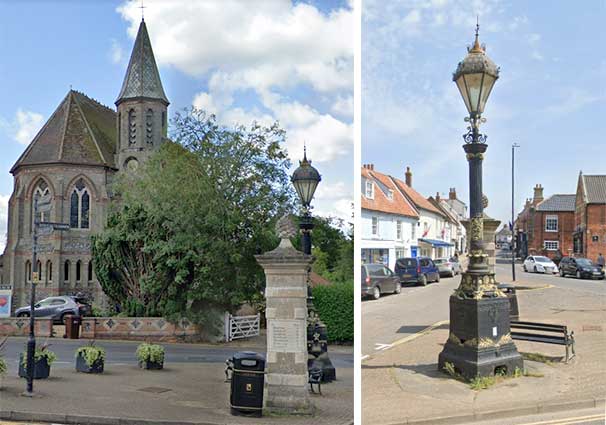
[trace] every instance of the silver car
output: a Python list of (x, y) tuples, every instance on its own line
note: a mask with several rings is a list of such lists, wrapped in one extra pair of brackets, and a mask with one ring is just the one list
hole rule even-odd
[(434, 260), (433, 259), (434, 264), (438, 267), (438, 270), (441, 276), (446, 276), (453, 277), (460, 273), (460, 267), (459, 263), (450, 260), (446, 258), (439, 258)]
[[(84, 316), (90, 314), (90, 306), (83, 297), (72, 296), (58, 296), (43, 299), (34, 305), (34, 317), (51, 317), (54, 323), (59, 324), (65, 323), (65, 319), (68, 315), (77, 316)], [(14, 312), (17, 317), (30, 317), (30, 306), (20, 307)]]

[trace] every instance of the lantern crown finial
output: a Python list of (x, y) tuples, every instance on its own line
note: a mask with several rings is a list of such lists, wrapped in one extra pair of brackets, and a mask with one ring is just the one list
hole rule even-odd
[(480, 45), (479, 40), (479, 17), (477, 14), (477, 20), (476, 24), (475, 37), (474, 45), (472, 47), (469, 51), (471, 53), (483, 53), (485, 52), (484, 48)]

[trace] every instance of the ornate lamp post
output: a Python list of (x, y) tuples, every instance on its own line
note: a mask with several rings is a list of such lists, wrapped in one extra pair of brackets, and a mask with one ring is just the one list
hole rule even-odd
[[(311, 255), (311, 232), (314, 226), (311, 214), (311, 202), (316, 189), (321, 179), (319, 172), (311, 165), (306, 156), (306, 150), (304, 147), (304, 157), (299, 166), (292, 175), (291, 180), (299, 196), (302, 206), (302, 213), (300, 217), (300, 228), (302, 235), (302, 249), (305, 254)], [(314, 356), (308, 362), (308, 368), (320, 368), (323, 373), (323, 382), (329, 382), (336, 379), (336, 375), (335, 370), (328, 356), (327, 349), (327, 336), (326, 325), (322, 322), (317, 314), (313, 303), (313, 299), (310, 282), (308, 277), (307, 296), (308, 322), (307, 327), (307, 341), (308, 353)]]
[(469, 164), (470, 204), (470, 242), (469, 261), (467, 270), (462, 276), (460, 285), (450, 297), (450, 331), (449, 338), (439, 356), (438, 368), (443, 369), (446, 363), (451, 363), (460, 374), (469, 379), (479, 376), (492, 375), (496, 372), (511, 374), (518, 368), (523, 369), (523, 361), (510, 336), (509, 302), (505, 294), (497, 288), (494, 272), (490, 272), (483, 236), (483, 210), (487, 200), (482, 193), (482, 163), (487, 147), (486, 141), (487, 137), (479, 132), (479, 127), (485, 120), (482, 116), (486, 102), (499, 75), (499, 69), (491, 59), (486, 55), (484, 46), (480, 45), (478, 38), (479, 25), (477, 25), (474, 44), (463, 61), (459, 63), (453, 77), (462, 96), (469, 114), (464, 120), (470, 123), (467, 133), (463, 136), (465, 143), (463, 147)]

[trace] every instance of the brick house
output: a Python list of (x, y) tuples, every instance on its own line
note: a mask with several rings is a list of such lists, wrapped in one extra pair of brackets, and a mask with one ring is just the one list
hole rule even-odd
[(599, 253), (606, 254), (606, 175), (584, 175), (580, 172), (577, 186), (577, 190), (575, 202), (575, 225), (573, 237), (574, 249), (575, 256), (581, 256), (596, 261)]

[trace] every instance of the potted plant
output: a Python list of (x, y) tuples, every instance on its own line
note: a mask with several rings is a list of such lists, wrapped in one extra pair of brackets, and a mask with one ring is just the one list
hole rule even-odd
[[(50, 374), (50, 367), (57, 358), (56, 354), (48, 349), (49, 345), (47, 343), (35, 348), (34, 357), (33, 379), (47, 379)], [(20, 353), (19, 372), (18, 371), (19, 377), (27, 378), (27, 351)]]
[(9, 337), (5, 337), (0, 343), (0, 388), (1, 386), (1, 381), (5, 374), (6, 374), (8, 367), (6, 362), (3, 357), (3, 349), (8, 338)]
[(137, 347), (136, 353), (140, 367), (144, 369), (153, 370), (158, 370), (163, 369), (163, 365), (164, 361), (165, 353), (164, 347), (156, 344), (142, 343)]
[(104, 369), (105, 351), (102, 347), (95, 346), (93, 341), (88, 344), (88, 345), (78, 348), (76, 352), (76, 369), (78, 372), (89, 373), (102, 373)]

